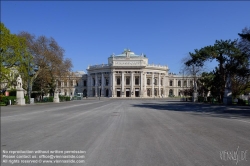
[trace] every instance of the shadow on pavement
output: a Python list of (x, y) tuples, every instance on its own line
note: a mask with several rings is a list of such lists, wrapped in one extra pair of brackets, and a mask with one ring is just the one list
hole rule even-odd
[(133, 104), (132, 106), (136, 107), (153, 109), (165, 111), (172, 111), (185, 112), (190, 113), (196, 115), (207, 115), (211, 116), (229, 118), (233, 117), (250, 118), (250, 106), (233, 106), (217, 105), (205, 104), (188, 102), (172, 101), (161, 101), (161, 103), (151, 103)]

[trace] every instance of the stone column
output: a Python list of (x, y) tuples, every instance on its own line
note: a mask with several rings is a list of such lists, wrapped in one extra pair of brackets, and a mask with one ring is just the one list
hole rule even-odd
[(99, 96), (97, 95), (98, 93), (97, 94), (98, 88), (98, 82), (97, 77), (97, 73), (95, 73), (95, 97)]
[(154, 76), (154, 72), (152, 75), (152, 82), (151, 80), (152, 84), (152, 97), (154, 97), (154, 83), (155, 85)]
[(124, 88), (124, 72), (122, 70), (122, 78), (121, 82), (122, 88), (122, 94), (121, 94), (123, 98), (125, 93)]
[(161, 97), (161, 78), (160, 80), (161, 76), (160, 74), (162, 73), (158, 73), (158, 96)]
[(131, 83), (131, 97), (134, 97), (135, 94), (133, 93), (135, 93), (134, 86), (133, 71), (131, 71), (131, 72), (131, 81), (130, 79)]
[(112, 97), (115, 97), (116, 93), (115, 84), (115, 73), (113, 70), (112, 75)]
[(102, 73), (101, 87), (101, 95), (102, 97), (105, 96), (104, 93), (104, 74)]
[(144, 86), (143, 77), (143, 73), (141, 70), (140, 75), (140, 97), (143, 97), (144, 93), (143, 84)]

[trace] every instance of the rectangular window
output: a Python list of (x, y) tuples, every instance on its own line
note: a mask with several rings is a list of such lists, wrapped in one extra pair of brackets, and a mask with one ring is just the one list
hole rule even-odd
[(130, 85), (130, 78), (128, 76), (126, 79), (126, 85)]
[(135, 85), (139, 85), (139, 77), (135, 77)]
[(108, 78), (107, 80), (106, 78), (106, 86), (108, 86), (109, 82)]
[(120, 78), (117, 78), (117, 85), (120, 85)]

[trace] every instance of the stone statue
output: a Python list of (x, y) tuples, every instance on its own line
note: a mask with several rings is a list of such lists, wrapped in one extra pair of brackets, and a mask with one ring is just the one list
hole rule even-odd
[(17, 80), (17, 88), (23, 89), (22, 88), (22, 79), (20, 75), (18, 76), (16, 82)]

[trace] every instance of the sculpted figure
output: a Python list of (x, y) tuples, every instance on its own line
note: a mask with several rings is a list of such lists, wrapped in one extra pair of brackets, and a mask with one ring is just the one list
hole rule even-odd
[(20, 75), (18, 76), (16, 82), (17, 80), (17, 88), (22, 88), (22, 79)]

